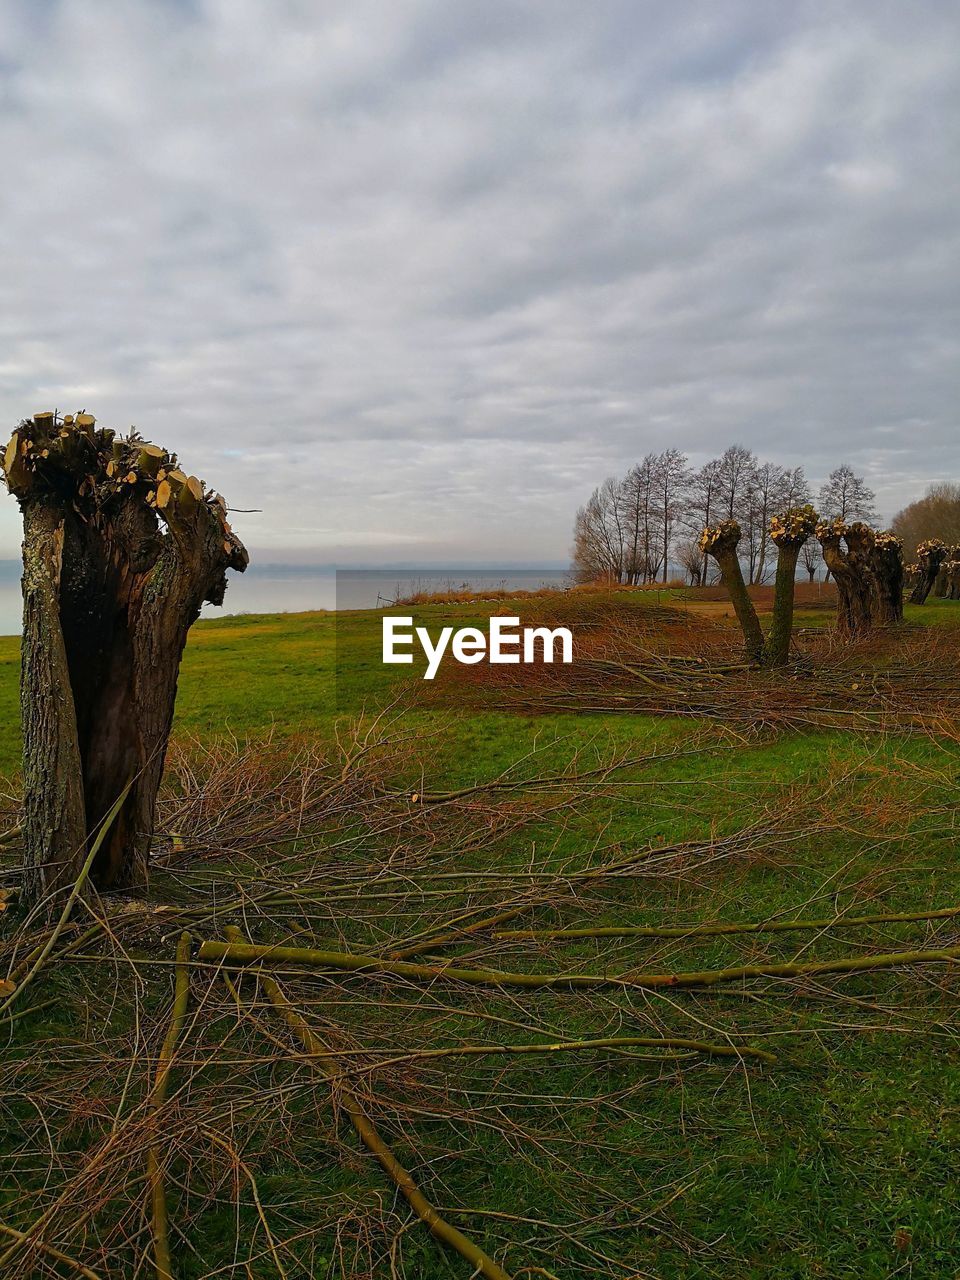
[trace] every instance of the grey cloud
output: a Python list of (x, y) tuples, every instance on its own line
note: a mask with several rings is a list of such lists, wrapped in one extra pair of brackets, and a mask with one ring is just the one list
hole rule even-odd
[[(79, 408), (164, 441), (240, 506), (265, 508), (236, 522), (254, 548), (320, 558), (562, 559), (573, 511), (593, 485), (648, 450), (677, 444), (700, 462), (735, 439), (819, 478), (840, 460), (868, 471), (887, 515), (933, 480), (960, 476), (957, 429), (959, 14), (938, 2), (822, 4), (567, 2), (544, 5), (455, 0), (114, 5), (87, 0), (39, 5), (8, 5), (0, 38), (0, 141), (3, 151), (0, 402), (9, 423), (39, 407)], [(0, 556), (16, 554), (16, 510), (0, 503)]]

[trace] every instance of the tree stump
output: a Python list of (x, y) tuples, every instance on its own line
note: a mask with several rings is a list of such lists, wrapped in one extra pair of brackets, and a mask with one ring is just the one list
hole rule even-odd
[(60, 417), (44, 412), (19, 425), (5, 451), (2, 467), (9, 490), (17, 497), (23, 515), (24, 615), (21, 692), (24, 756), (25, 897), (38, 900), (74, 882), (99, 825), (129, 782), (132, 787), (93, 864), (90, 881), (100, 888), (124, 887), (146, 881), (157, 797), (172, 722), (180, 663), (188, 632), (204, 602), (222, 604), (228, 568), (243, 572), (248, 562), (247, 551), (228, 525), (225, 501), (179, 469), (176, 456), (132, 433), (126, 440), (97, 427), (91, 414)]

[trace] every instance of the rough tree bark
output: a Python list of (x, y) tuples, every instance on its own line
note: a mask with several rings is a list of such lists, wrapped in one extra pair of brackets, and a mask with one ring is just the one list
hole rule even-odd
[(727, 520), (716, 526), (709, 526), (701, 533), (698, 543), (701, 551), (713, 557), (717, 564), (724, 584), (730, 596), (743, 634), (747, 656), (758, 663), (764, 660), (764, 639), (759, 619), (749, 595), (744, 580), (737, 550), (742, 535), (740, 526), (736, 520)]
[(821, 523), (816, 530), (825, 561), (832, 571), (838, 593), (837, 628), (841, 636), (852, 638), (864, 634), (876, 626), (897, 624), (903, 617), (903, 597), (905, 577), (913, 569), (904, 567), (901, 540), (890, 532), (877, 532), (862, 522), (847, 524), (837, 519)]
[(20, 424), (7, 447), (2, 464), (7, 484), (20, 503), (24, 526), (24, 622), (21, 693), (24, 752), (25, 896), (36, 899), (73, 882), (100, 821), (132, 778), (132, 788), (95, 861), (90, 880), (102, 889), (145, 881), (158, 791), (171, 726), (180, 662), (187, 635), (204, 602), (222, 603), (228, 567), (243, 572), (248, 561), (246, 550), (230, 528), (223, 499), (180, 470), (175, 456), (133, 434), (125, 440), (97, 427), (91, 414), (59, 417), (46, 412)]
[[(946, 556), (938, 572), (932, 591), (935, 596), (941, 598), (949, 598), (950, 584), (950, 566), (960, 558), (960, 546), (953, 545), (946, 548)], [(911, 587), (915, 584), (911, 583)]]
[(848, 639), (863, 634), (873, 627), (876, 596), (871, 562), (875, 543), (875, 532), (861, 522), (847, 524), (839, 518), (818, 524), (816, 532), (822, 548), (824, 560), (833, 575), (838, 594), (837, 628), (840, 635)]
[(778, 548), (772, 622), (769, 635), (765, 641), (758, 617), (745, 585), (737, 551), (741, 533), (738, 523), (732, 520), (704, 529), (698, 543), (701, 550), (715, 559), (735, 609), (743, 633), (748, 656), (761, 665), (773, 668), (785, 665), (788, 661), (792, 634), (796, 573), (800, 551), (816, 527), (817, 517), (812, 507), (807, 505), (773, 517), (769, 525), (769, 536)]
[(911, 603), (920, 605), (924, 604), (936, 580), (941, 567), (947, 558), (947, 548), (941, 540), (936, 538), (921, 543), (917, 549), (917, 558), (918, 574), (910, 596)]
[(893, 625), (903, 620), (904, 568), (901, 539), (889, 531), (876, 534), (870, 563), (873, 576), (874, 598), (874, 618), (879, 625)]
[(817, 514), (809, 504), (771, 518), (769, 535), (778, 549), (772, 622), (765, 650), (765, 665), (772, 667), (784, 666), (788, 661), (792, 634), (796, 573), (799, 556), (802, 548), (814, 532), (817, 524)]

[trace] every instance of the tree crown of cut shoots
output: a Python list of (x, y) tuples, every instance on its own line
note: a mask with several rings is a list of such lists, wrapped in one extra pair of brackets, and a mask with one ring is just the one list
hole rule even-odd
[(247, 554), (226, 520), (226, 504), (217, 492), (207, 491), (201, 480), (180, 470), (176, 454), (141, 438), (135, 430), (120, 438), (114, 431), (96, 426), (95, 416), (85, 412), (64, 416), (45, 410), (18, 424), (0, 460), (6, 486), (22, 505), (44, 497), (71, 504), (84, 518), (99, 514), (110, 517), (133, 498), (158, 514), (173, 533), (183, 532), (198, 519), (202, 508), (219, 526), (229, 567), (241, 570), (246, 567)]
[(817, 527), (819, 517), (812, 505), (806, 504), (771, 517), (769, 531), (772, 540), (778, 546), (802, 546), (812, 535)]
[(701, 552), (708, 553), (733, 549), (738, 545), (742, 535), (741, 527), (737, 521), (732, 519), (724, 521), (717, 525), (704, 528), (698, 540), (698, 545)]

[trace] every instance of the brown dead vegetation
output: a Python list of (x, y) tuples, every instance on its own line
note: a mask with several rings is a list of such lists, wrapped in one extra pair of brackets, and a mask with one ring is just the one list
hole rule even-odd
[(554, 598), (524, 612), (524, 625), (570, 626), (574, 635), (573, 664), (524, 664), (514, 667), (446, 663), (425, 696), (436, 704), (510, 708), (531, 713), (641, 713), (714, 721), (749, 729), (841, 728), (856, 732), (927, 731), (931, 724), (960, 714), (960, 629), (919, 627), (877, 628), (853, 640), (825, 627), (798, 627), (788, 663), (775, 677), (744, 659), (741, 635), (721, 605), (660, 605), (642, 608), (595, 596), (584, 597), (577, 608)]
[[(815, 845), (855, 830), (862, 842), (885, 842), (893, 866), (909, 857), (909, 809), (942, 799), (950, 762), (917, 773), (907, 806), (888, 795), (885, 777), (827, 760), (815, 785), (773, 785), (757, 792), (750, 819), (679, 843), (625, 843), (595, 825), (594, 816), (632, 803), (682, 756), (704, 761), (691, 780), (693, 798), (722, 753), (740, 750), (738, 719), (657, 751), (629, 753), (596, 740), (556, 766), (533, 754), (498, 777), (450, 790), (434, 782), (433, 746), (394, 709), (355, 725), (331, 752), (310, 744), (178, 743), (164, 785), (153, 899), (96, 899), (61, 932), (43, 970), (61, 977), (69, 1030), (22, 1044), (0, 1064), (0, 1096), (8, 1100), (2, 1273), (24, 1280), (55, 1264), (104, 1279), (135, 1274), (148, 1258), (162, 1275), (164, 1239), (175, 1261), (202, 1237), (208, 1214), (235, 1222), (231, 1253), (243, 1275), (390, 1275), (413, 1235), (405, 1204), (482, 1275), (554, 1274), (574, 1260), (578, 1275), (623, 1277), (625, 1261), (608, 1244), (636, 1229), (637, 1202), (606, 1156), (622, 1125), (650, 1124), (648, 1098), (681, 1087), (688, 1073), (734, 1067), (716, 1082), (750, 1102), (750, 1072), (778, 1069), (795, 1009), (825, 1005), (833, 1022), (844, 1017), (843, 967), (895, 967), (899, 976), (850, 1006), (857, 1023), (922, 1030), (905, 973), (911, 966), (944, 964), (957, 935), (950, 918), (916, 919), (899, 947), (877, 945), (886, 928), (878, 881), (849, 885), (841, 919), (829, 884), (816, 923), (817, 952), (789, 970), (757, 964), (756, 928), (732, 932), (737, 957), (728, 980), (750, 983), (751, 1003), (714, 1001), (715, 970), (698, 965), (689, 901), (707, 889), (714, 897), (707, 919), (735, 921), (740, 880), (760, 863), (782, 873)], [(585, 926), (614, 910), (625, 920), (654, 907), (661, 936), (597, 935), (585, 970), (608, 977), (575, 992), (545, 980), (561, 966), (549, 928)], [(548, 1170), (553, 1199), (532, 1220), (522, 1209), (488, 1216), (457, 1187), (483, 1188), (491, 1163)], [(281, 958), (237, 966), (202, 943), (237, 937), (236, 927), (262, 947), (279, 944), (368, 959), (352, 977), (322, 959), (309, 970)], [(36, 1003), (23, 978), (50, 935), (42, 919), (21, 917), (0, 944), (4, 972), (18, 987), (7, 1013), (19, 1017)], [(681, 616), (647, 632), (647, 648), (687, 640), (686, 660), (696, 661), (692, 623)], [(536, 1063), (559, 1056), (572, 1063), (571, 1098), (558, 1096)], [(442, 1215), (445, 1233), (406, 1186), (395, 1150)], [(520, 997), (489, 972), (505, 970), (545, 979)], [(665, 1230), (679, 1185), (661, 1187), (651, 1201)], [(668, 978), (666, 995), (626, 979), (638, 968)], [(346, 1170), (332, 1186), (316, 1179), (317, 1158)], [(374, 1175), (341, 1112), (379, 1162), (383, 1179)], [(597, 1251), (588, 1220), (603, 1223), (605, 1246)], [(220, 1252), (196, 1269), (222, 1275)], [(619, 634), (607, 618), (596, 652)], [(703, 649), (722, 651), (722, 638), (710, 634)], [(577, 1118), (585, 1099), (596, 1122)]]

